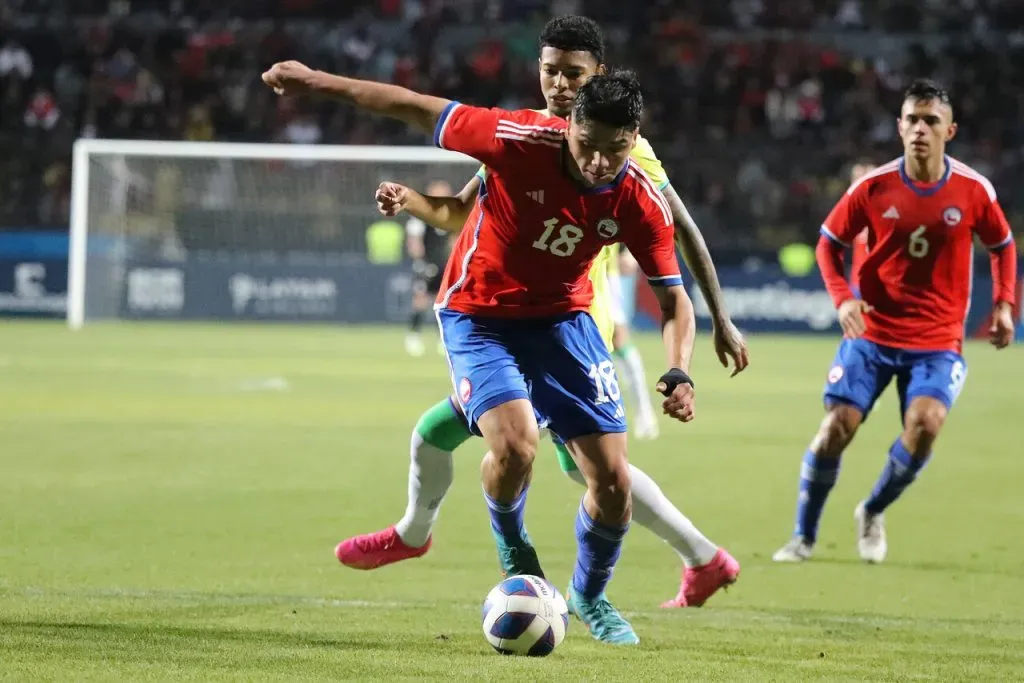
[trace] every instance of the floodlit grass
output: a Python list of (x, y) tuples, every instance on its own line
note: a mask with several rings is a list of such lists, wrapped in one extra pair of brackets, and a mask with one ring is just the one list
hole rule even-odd
[[(404, 510), (408, 433), (421, 411), (449, 391), (442, 358), (408, 359), (398, 329), (264, 326), (100, 325), (72, 334), (58, 324), (2, 323), (0, 341), (0, 679), (33, 680), (491, 679), (496, 680), (1024, 680), (1024, 447), (1017, 431), (1024, 412), (1024, 350), (997, 352), (978, 344), (967, 348), (971, 376), (926, 472), (889, 514), (890, 562), (868, 567), (856, 561), (851, 510), (872, 486), (898, 428), (895, 397), (887, 395), (849, 453), (824, 521), (817, 558), (804, 566), (776, 566), (769, 559), (791, 530), (799, 459), (820, 418), (820, 392), (836, 340), (825, 338), (753, 337), (751, 370), (732, 380), (715, 364), (706, 338), (698, 342), (698, 420), (689, 426), (665, 423), (659, 441), (634, 443), (631, 455), (700, 526), (744, 564), (740, 583), (699, 610), (662, 611), (657, 605), (677, 590), (679, 562), (667, 546), (634, 524), (609, 593), (634, 623), (643, 643), (634, 649), (596, 644), (574, 620), (564, 645), (543, 661), (496, 656), (480, 634), (479, 605), (499, 576), (477, 477), (482, 442), (472, 442), (456, 455), (456, 481), (443, 510), (433, 549), (425, 558), (369, 573), (340, 568), (331, 551), (340, 538), (393, 523)], [(550, 577), (564, 589), (575, 555), (573, 520), (581, 490), (560, 474), (549, 445), (544, 445), (531, 491), (528, 523)], [(657, 339), (639, 339), (653, 381), (661, 369)]]

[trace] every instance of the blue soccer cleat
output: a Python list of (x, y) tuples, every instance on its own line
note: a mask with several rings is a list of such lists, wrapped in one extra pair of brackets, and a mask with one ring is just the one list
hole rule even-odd
[(589, 601), (581, 597), (570, 584), (566, 594), (568, 598), (567, 603), (569, 611), (581, 620), (587, 627), (594, 638), (602, 642), (619, 645), (635, 645), (640, 643), (639, 639), (630, 623), (624, 619), (617, 609), (610, 603), (604, 593)]
[(537, 553), (528, 536), (524, 533), (522, 542), (510, 546), (500, 534), (492, 528), (492, 533), (495, 538), (502, 576), (506, 578), (519, 575), (530, 575), (545, 578)]

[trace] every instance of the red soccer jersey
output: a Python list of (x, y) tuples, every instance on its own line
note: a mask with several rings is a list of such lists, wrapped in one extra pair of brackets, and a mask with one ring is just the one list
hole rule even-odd
[[(997, 250), (1012, 243), (1012, 234), (989, 181), (966, 165), (947, 156), (945, 174), (938, 183), (926, 186), (914, 183), (905, 172), (902, 158), (882, 166), (855, 182), (827, 217), (821, 234), (847, 247), (866, 226), (869, 251), (857, 273), (861, 298), (875, 309), (866, 315), (866, 339), (888, 346), (917, 350), (961, 350), (971, 293), (974, 234), (990, 249)], [(837, 306), (850, 296), (849, 287), (826, 276), (826, 282)], [(1012, 302), (1014, 294), (1003, 290), (1014, 285), (996, 281), (996, 298)]]
[(450, 256), (436, 305), (469, 314), (519, 318), (548, 316), (589, 309), (594, 294), (587, 274), (595, 257), (604, 246), (624, 242), (654, 285), (682, 284), (675, 253), (673, 222), (667, 202), (643, 171), (630, 160), (610, 185), (585, 189), (566, 173), (563, 147), (565, 120), (526, 110), (512, 112), (474, 107), (453, 102), (440, 118), (435, 133), (435, 145), (472, 156), (489, 168), (476, 204)]

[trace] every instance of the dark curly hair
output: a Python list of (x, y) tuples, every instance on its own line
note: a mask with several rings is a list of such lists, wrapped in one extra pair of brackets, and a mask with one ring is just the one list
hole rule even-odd
[(577, 51), (588, 52), (594, 57), (598, 64), (604, 64), (605, 48), (604, 38), (600, 26), (593, 20), (586, 17), (574, 15), (564, 15), (556, 18), (548, 22), (541, 33), (539, 41), (539, 48), (552, 47), (560, 50), (572, 52)]

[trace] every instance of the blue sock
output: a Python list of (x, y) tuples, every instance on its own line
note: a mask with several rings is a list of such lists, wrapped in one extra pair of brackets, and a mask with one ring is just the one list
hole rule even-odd
[(506, 544), (513, 546), (522, 545), (528, 541), (525, 528), (525, 505), (528, 490), (528, 486), (510, 503), (503, 503), (494, 499), (484, 492), (490, 515), (491, 527), (495, 534), (503, 539)]
[(575, 592), (586, 600), (594, 599), (602, 594), (610, 580), (616, 563), (621, 553), (622, 542), (629, 526), (619, 527), (606, 526), (595, 521), (590, 517), (581, 501), (575, 525), (578, 548), (577, 559), (572, 579), (572, 586)]
[(901, 439), (897, 439), (890, 449), (887, 463), (869, 498), (865, 502), (865, 510), (871, 514), (878, 514), (882, 512), (897, 499), (912, 482), (916, 479), (917, 475), (927, 462), (931, 454), (921, 459), (915, 459), (902, 443)]
[(810, 545), (815, 542), (821, 516), (827, 498), (837, 479), (840, 462), (840, 458), (830, 458), (820, 457), (808, 449), (802, 460), (796, 518), (795, 535), (804, 538)]

